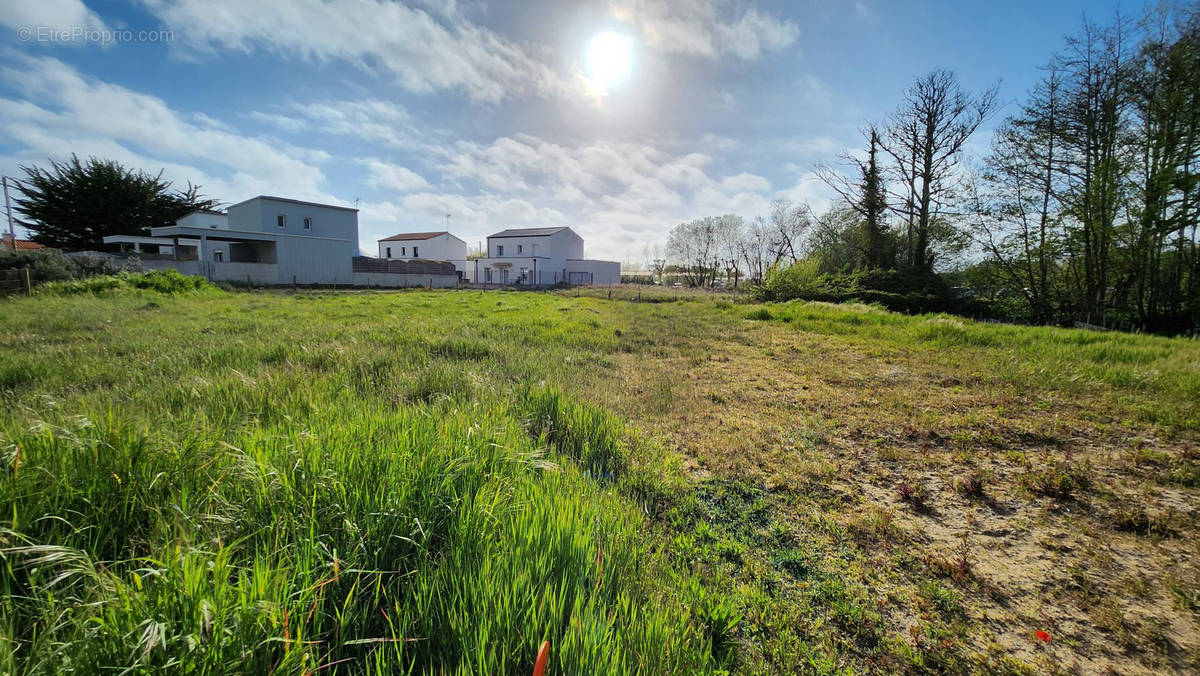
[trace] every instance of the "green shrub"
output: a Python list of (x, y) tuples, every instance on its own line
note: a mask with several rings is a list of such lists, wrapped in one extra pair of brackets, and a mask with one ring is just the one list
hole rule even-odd
[(202, 291), (216, 291), (215, 287), (202, 277), (184, 275), (173, 269), (165, 269), (142, 273), (123, 272), (115, 275), (101, 275), (66, 281), (49, 282), (37, 288), (38, 294), (61, 295), (97, 294), (122, 289), (137, 289), (172, 295)]
[(84, 255), (67, 255), (55, 249), (48, 249), (13, 251), (0, 248), (0, 271), (29, 268), (32, 280), (36, 283), (80, 279), (97, 275), (112, 275), (121, 272), (122, 267), (104, 257)]
[(987, 308), (979, 303), (956, 296), (953, 290), (936, 275), (922, 275), (893, 270), (865, 270), (842, 274), (821, 274), (815, 260), (802, 260), (787, 267), (779, 266), (772, 267), (755, 291), (760, 300), (783, 301), (796, 299), (835, 303), (858, 302), (879, 305), (893, 311), (911, 314), (944, 313), (967, 315), (985, 315)]

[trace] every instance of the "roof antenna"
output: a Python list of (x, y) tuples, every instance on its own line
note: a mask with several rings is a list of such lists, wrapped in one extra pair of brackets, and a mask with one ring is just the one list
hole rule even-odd
[(356, 210), (357, 209), (359, 205), (360, 201), (360, 198), (359, 197), (355, 197), (354, 202)]
[(447, 213), (445, 214), (446, 224), (446, 229), (448, 233), (449, 225), (449, 221), (451, 217), (451, 213)]

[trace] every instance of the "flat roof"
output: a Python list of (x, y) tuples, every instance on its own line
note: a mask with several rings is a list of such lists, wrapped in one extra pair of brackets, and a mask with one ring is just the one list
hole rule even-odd
[(465, 241), (452, 234), (447, 231), (435, 231), (433, 232), (423, 232), (401, 233), (377, 240), (380, 241), (415, 241), (426, 240), (443, 235), (447, 235), (465, 243)]
[[(172, 238), (143, 236), (121, 235), (111, 235), (102, 238), (103, 243), (130, 243), (143, 244), (166, 245), (171, 245), (175, 242)], [(180, 239), (180, 245), (197, 245), (199, 240), (185, 239)]]
[(274, 196), (260, 195), (229, 206), (226, 210), (246, 204), (255, 200), (263, 200), (288, 203), (349, 211), (357, 213), (359, 210), (355, 208), (313, 202), (280, 197)]
[(350, 239), (319, 237), (286, 233), (269, 233), (258, 231), (250, 231), (174, 225), (155, 228), (150, 229), (153, 236), (184, 236), (198, 239), (202, 237), (209, 240), (232, 241), (244, 240), (255, 241), (277, 241), (281, 238), (298, 238), (331, 241), (337, 241), (350, 242)]
[(488, 239), (495, 238), (503, 238), (524, 237), (545, 236), (554, 234), (564, 230), (571, 230), (566, 226), (560, 227), (524, 228), (514, 228), (506, 229), (488, 236)]

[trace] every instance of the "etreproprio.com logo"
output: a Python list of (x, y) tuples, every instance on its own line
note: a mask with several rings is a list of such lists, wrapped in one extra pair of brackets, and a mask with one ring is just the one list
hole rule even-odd
[(81, 26), (69, 27), (35, 26), (21, 26), (16, 29), (16, 36), (20, 42), (69, 43), (95, 43), (102, 44), (152, 42), (171, 42), (174, 37), (174, 31), (168, 30), (101, 29), (86, 28)]

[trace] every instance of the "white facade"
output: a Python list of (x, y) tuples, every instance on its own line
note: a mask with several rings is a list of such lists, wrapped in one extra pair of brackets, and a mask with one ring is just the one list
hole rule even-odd
[[(266, 284), (354, 284), (352, 261), (357, 254), (358, 238), (357, 209), (268, 196), (259, 196), (229, 207), (226, 214), (211, 212), (194, 212), (182, 218), (173, 226), (152, 229), (152, 235), (170, 246), (188, 240), (196, 240), (195, 257), (175, 256), (175, 265), (181, 272), (205, 275), (208, 279)], [(182, 248), (175, 245), (174, 252), (181, 252)]]
[(402, 233), (378, 241), (378, 258), (389, 260), (415, 260), (419, 259), (445, 261), (453, 263), (457, 272), (463, 276), (468, 276), (467, 255), (467, 243), (447, 231), (423, 233)]
[(471, 261), (471, 278), (475, 283), (526, 286), (548, 286), (562, 283), (575, 284), (616, 284), (620, 282), (620, 264), (615, 262), (584, 259), (584, 240), (569, 227), (504, 230), (487, 238), (487, 257)]
[(190, 213), (177, 220), (175, 224), (190, 227), (199, 227), (211, 229), (228, 229), (230, 224), (227, 213), (208, 210), (199, 210)]

